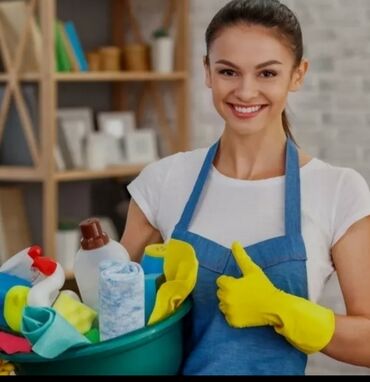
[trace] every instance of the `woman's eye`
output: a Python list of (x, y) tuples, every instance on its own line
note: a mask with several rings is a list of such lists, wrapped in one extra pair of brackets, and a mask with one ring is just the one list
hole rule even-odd
[(260, 76), (266, 78), (274, 77), (278, 74), (276, 72), (269, 70), (265, 70), (260, 73)]
[(224, 76), (231, 77), (235, 76), (237, 75), (235, 71), (230, 69), (221, 69), (223, 70), (219, 70), (219, 73)]

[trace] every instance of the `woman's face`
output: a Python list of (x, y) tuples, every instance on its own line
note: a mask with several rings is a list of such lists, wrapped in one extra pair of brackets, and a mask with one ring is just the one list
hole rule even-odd
[(209, 65), (205, 64), (206, 74), (206, 84), (212, 91), (214, 105), (226, 124), (226, 128), (231, 129), (238, 134), (245, 135), (254, 134), (262, 130), (282, 128), (282, 113), (286, 105), (288, 93), (297, 90), (303, 82), (303, 78), (307, 68), (307, 62), (303, 61), (298, 68), (294, 68), (295, 57), (285, 41), (279, 40), (277, 36), (273, 31), (261, 26), (249, 26), (240, 24), (225, 28), (213, 42), (209, 52)]

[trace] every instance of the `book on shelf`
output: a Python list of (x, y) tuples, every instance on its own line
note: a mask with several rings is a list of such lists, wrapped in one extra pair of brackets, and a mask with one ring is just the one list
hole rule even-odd
[[(0, 165), (19, 166), (32, 166), (33, 162), (30, 151), (21, 122), (20, 117), (14, 102), (11, 102), (5, 122), (4, 130), (0, 142)], [(36, 139), (38, 139), (38, 119), (38, 96), (37, 85), (31, 84), (22, 84), (22, 92), (32, 123)], [(0, 86), (0, 102), (1, 104), (4, 94), (5, 86)]]
[(88, 65), (88, 63), (84, 52), (82, 46), (81, 42), (76, 29), (75, 24), (71, 21), (66, 21), (64, 24), (65, 31), (68, 38), (72, 46), (74, 52), (77, 58), (78, 64), (81, 72), (82, 71), (87, 71), (89, 70)]
[(0, 259), (1, 263), (5, 262), (7, 259), (21, 250), (32, 245), (30, 230), (27, 217), (24, 197), (21, 188), (17, 187), (0, 187)]
[[(26, 26), (27, 18), (27, 5), (25, 0), (16, 0), (14, 1), (0, 1), (0, 20), (5, 42), (13, 61), (14, 60), (22, 32)], [(21, 71), (36, 72), (40, 69), (42, 54), (42, 37), (38, 26), (34, 18), (32, 18), (30, 26), (30, 33), (28, 34), (21, 65)]]
[(56, 21), (54, 25), (55, 35), (55, 42), (56, 72), (70, 72), (72, 69), (72, 64), (70, 61), (62, 34), (63, 34), (62, 30), (64, 29), (63, 25), (60, 21)]
[[(58, 145), (56, 154), (57, 168), (59, 170), (64, 170), (68, 169), (70, 170), (78, 167), (79, 163), (78, 159), (76, 160), (75, 154), (77, 153), (77, 158), (81, 158), (80, 157), (79, 152), (79, 147), (76, 151), (76, 145), (79, 146), (79, 141), (71, 137), (71, 133), (70, 129), (66, 129), (65, 125), (59, 124), (57, 132), (58, 140)], [(64, 161), (62, 167), (60, 164), (60, 157)]]
[(57, 20), (59, 34), (63, 44), (66, 54), (68, 57), (71, 67), (72, 71), (78, 72), (80, 69), (77, 57), (67, 34), (65, 30), (65, 26), (63, 21)]

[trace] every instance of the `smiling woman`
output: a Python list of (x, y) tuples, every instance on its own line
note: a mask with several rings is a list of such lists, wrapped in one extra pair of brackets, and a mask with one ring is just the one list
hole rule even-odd
[[(283, 136), (279, 139), (284, 139), (284, 131), (278, 128), (282, 123), (282, 116), (285, 108), (288, 92), (298, 90), (302, 83), (307, 67), (307, 60), (301, 60), (296, 64), (297, 60), (288, 44), (282, 44), (270, 30), (264, 26), (248, 25), (239, 23), (229, 27), (219, 34), (209, 37), (209, 43), (208, 53), (205, 59), (206, 81), (207, 86), (212, 89), (213, 99), (216, 109), (226, 122), (227, 130), (237, 131), (239, 135), (243, 136), (268, 129)], [(291, 135), (288, 124), (283, 125), (286, 135)]]
[[(204, 63), (206, 84), (211, 91), (215, 108), (224, 121), (224, 130), (219, 140), (211, 147), (173, 155), (147, 166), (127, 188), (132, 197), (122, 243), (135, 261), (140, 261), (146, 244), (175, 239), (192, 244), (199, 262), (197, 282), (193, 294), (193, 310), (189, 327), (187, 352), (182, 372), (186, 374), (304, 375), (308, 354), (321, 351), (335, 359), (358, 365), (370, 366), (370, 225), (370, 191), (362, 176), (354, 170), (332, 166), (303, 152), (294, 142), (285, 111), (288, 94), (301, 88), (309, 64), (303, 56), (303, 42), (299, 22), (291, 10), (277, 0), (233, 0), (225, 5), (212, 19), (206, 32), (206, 52)], [(347, 308), (347, 315), (341, 316), (317, 303), (327, 279), (336, 269)]]

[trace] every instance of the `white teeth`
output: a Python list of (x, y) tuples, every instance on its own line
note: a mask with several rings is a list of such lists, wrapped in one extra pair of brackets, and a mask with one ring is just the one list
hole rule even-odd
[(243, 113), (246, 114), (258, 112), (262, 107), (262, 106), (245, 107), (235, 106), (234, 105), (235, 110), (239, 113)]

